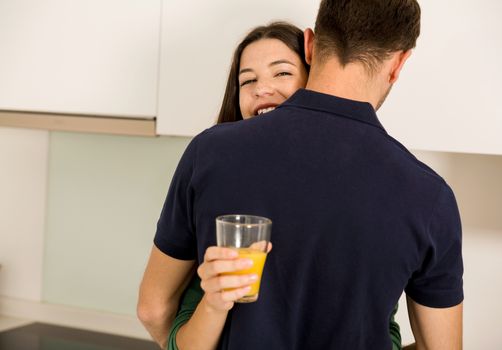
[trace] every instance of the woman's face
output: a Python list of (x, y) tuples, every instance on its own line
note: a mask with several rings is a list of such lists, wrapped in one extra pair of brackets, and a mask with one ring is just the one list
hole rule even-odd
[(241, 112), (244, 119), (268, 112), (283, 102), (299, 89), (305, 87), (307, 79), (307, 73), (299, 56), (281, 41), (277, 39), (262, 39), (248, 45), (243, 51), (241, 56), (238, 80), (239, 82), (239, 103)]

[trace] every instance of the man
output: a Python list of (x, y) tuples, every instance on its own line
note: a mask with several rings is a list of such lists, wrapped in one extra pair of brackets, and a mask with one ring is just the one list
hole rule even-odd
[(163, 346), (181, 292), (187, 284), (195, 258), (200, 264), (199, 271), (206, 294), (211, 293), (211, 303), (228, 303), (227, 294), (221, 292), (228, 280), (218, 276), (229, 252), (213, 247), (215, 243), (214, 218), (220, 214), (241, 213), (269, 217), (274, 222), (272, 240), (274, 247), (267, 259), (258, 302), (247, 305), (230, 303), (232, 308), (224, 317), (225, 327), (214, 348), (224, 349), (390, 349), (389, 318), (402, 292), (406, 291), (411, 324), (416, 340), (416, 349), (462, 349), (462, 303), (463, 299), (460, 219), (453, 193), (443, 179), (419, 161), (385, 132), (375, 113), (384, 101), (416, 43), (419, 32), (420, 9), (415, 0), (323, 0), (320, 6), (314, 33), (310, 30), (305, 31), (306, 60), (312, 66), (306, 89), (299, 91), (273, 112), (247, 121), (220, 125), (205, 131), (193, 140), (180, 162), (161, 216), (152, 252), (142, 285), (138, 310), (139, 316), (154, 338)]

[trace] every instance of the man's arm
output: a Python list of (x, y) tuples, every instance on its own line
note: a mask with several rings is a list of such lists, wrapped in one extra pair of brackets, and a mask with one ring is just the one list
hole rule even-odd
[(411, 326), (416, 342), (415, 348), (411, 349), (422, 350), (462, 350), (462, 335), (463, 303), (447, 308), (431, 308), (418, 304), (409, 297), (407, 297), (408, 312)]
[(195, 260), (179, 260), (168, 256), (159, 250), (157, 247), (153, 246), (149, 260), (141, 283), (137, 308), (137, 315), (154, 340), (158, 343), (160, 347), (165, 348), (170, 328), (177, 311), (180, 297), (182, 293), (188, 284), (194, 270)]

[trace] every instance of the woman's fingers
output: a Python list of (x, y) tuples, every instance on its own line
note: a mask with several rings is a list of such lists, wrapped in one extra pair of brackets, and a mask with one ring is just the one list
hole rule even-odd
[(253, 261), (250, 259), (236, 259), (232, 260), (218, 260), (211, 262), (205, 262), (199, 266), (198, 271), (199, 276), (203, 279), (208, 279), (214, 276), (224, 273), (229, 273), (249, 268), (253, 265)]
[(238, 253), (235, 249), (223, 247), (210, 246), (212, 247), (207, 248), (206, 253), (205, 251), (204, 261), (211, 262), (209, 261), (220, 260), (225, 260), (234, 259), (238, 257)]
[(210, 279), (213, 277), (223, 273), (229, 273), (249, 268), (253, 265), (253, 261), (250, 259), (238, 259), (238, 255), (236, 251), (230, 248), (214, 247), (209, 247), (206, 251), (204, 261), (199, 267), (197, 271), (198, 274), (202, 280), (206, 279)]
[(205, 297), (210, 305), (211, 305), (217, 309), (230, 309), (235, 301), (245, 296), (250, 291), (251, 287), (242, 287), (244, 288), (235, 289), (227, 291), (223, 291), (215, 293), (206, 293)]
[(269, 254), (272, 249), (272, 243), (270, 242), (268, 242), (267, 249), (267, 254), (268, 252)]
[(202, 280), (201, 283), (201, 288), (207, 293), (212, 293), (217, 292), (228, 289), (232, 289), (245, 287), (257, 281), (258, 277), (256, 274), (248, 274), (246, 275), (221, 275), (210, 279)]
[[(246, 258), (239, 258), (238, 253), (236, 249), (221, 247), (209, 247), (205, 253), (203, 262), (199, 267), (197, 272), (201, 279), (201, 287), (205, 293), (204, 297), (208, 306), (215, 310), (230, 310), (233, 306), (235, 301), (243, 297), (249, 293), (251, 289), (251, 284), (255, 283), (258, 279), (257, 274), (236, 274), (235, 272), (249, 269), (253, 264), (253, 260)], [(261, 241), (249, 248), (269, 252), (272, 248), (271, 242)]]
[(230, 290), (231, 291), (225, 291), (221, 292), (221, 299), (225, 302), (233, 301), (231, 302), (233, 302), (243, 297), (248, 293), (250, 292), (251, 288), (252, 287), (248, 286), (242, 288)]
[(256, 242), (255, 242), (249, 246), (249, 248), (263, 252), (267, 251), (265, 252), (269, 253), (272, 248), (272, 244), (271, 243), (264, 240)]

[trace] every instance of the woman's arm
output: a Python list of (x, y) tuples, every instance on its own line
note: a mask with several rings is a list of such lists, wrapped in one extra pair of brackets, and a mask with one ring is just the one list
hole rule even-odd
[(180, 296), (182, 292), (186, 287), (191, 277), (195, 264), (194, 260), (187, 261), (175, 259), (166, 255), (154, 246), (152, 249), (150, 257), (141, 283), (137, 308), (138, 319), (139, 318), (154, 340), (158, 343), (161, 348), (165, 348), (168, 333), (177, 310)]
[(177, 346), (176, 339), (177, 334), (179, 330), (184, 324), (188, 322), (194, 313), (204, 294), (204, 293), (200, 286), (200, 279), (196, 274), (183, 294), (182, 297), (177, 315), (173, 322), (170, 332), (167, 346), (167, 350), (179, 350)]
[(193, 349), (202, 350), (211, 350), (216, 349), (218, 343), (225, 324), (226, 319), (228, 314), (228, 310), (215, 310), (210, 307), (204, 297), (203, 297), (189, 321), (180, 328), (176, 336), (176, 343), (179, 350), (189, 350)]
[(389, 327), (389, 331), (391, 339), (392, 345), (392, 350), (401, 350), (402, 348), (402, 339), (401, 337), (399, 324), (395, 321), (395, 314), (397, 313), (398, 309), (398, 304), (396, 304), (391, 314), (390, 322)]
[[(179, 350), (212, 350), (216, 348), (225, 324), (228, 312), (234, 305), (234, 301), (249, 293), (249, 285), (254, 282), (257, 276), (251, 275), (219, 275), (225, 272), (232, 272), (250, 267), (250, 261), (246, 259), (238, 259), (235, 251), (227, 248), (211, 247), (206, 251), (204, 262), (198, 269), (198, 273), (201, 278), (201, 286), (205, 293), (189, 321), (178, 330), (176, 337), (176, 343)], [(228, 288), (232, 290), (223, 290)]]

